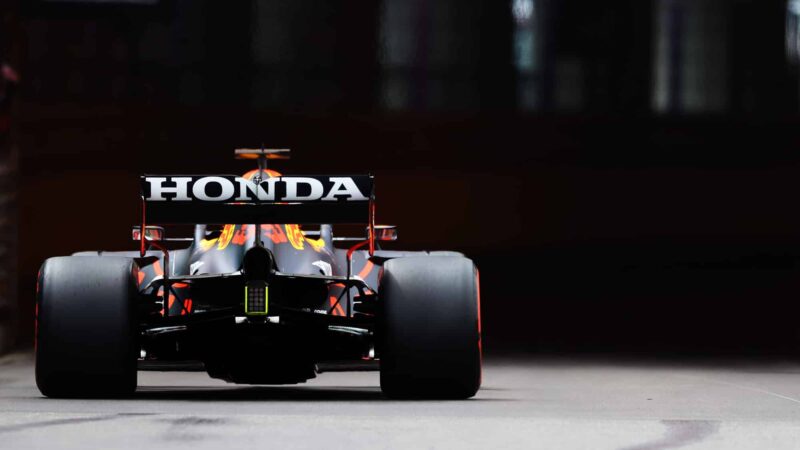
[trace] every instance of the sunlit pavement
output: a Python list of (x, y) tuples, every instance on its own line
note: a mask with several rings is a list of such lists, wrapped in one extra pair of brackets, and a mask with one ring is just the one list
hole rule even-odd
[(280, 387), (253, 387), (230, 385), (208, 378), (204, 373), (140, 372), (140, 387), (135, 398), (123, 400), (51, 400), (42, 397), (34, 385), (32, 356), (18, 353), (0, 359), (0, 449), (45, 448), (190, 448), (195, 449), (244, 448), (421, 448), (666, 449), (670, 448), (749, 449), (800, 449), (800, 362), (787, 360), (717, 360), (683, 363), (675, 359), (665, 360), (591, 356), (490, 359), (485, 367), (483, 388), (475, 399), (464, 401), (387, 401), (380, 395), (377, 373), (325, 373), (305, 385)]

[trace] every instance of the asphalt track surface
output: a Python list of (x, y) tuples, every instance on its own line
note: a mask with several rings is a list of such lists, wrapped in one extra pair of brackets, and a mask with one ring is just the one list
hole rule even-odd
[(327, 373), (304, 385), (283, 387), (254, 387), (230, 385), (210, 379), (203, 373), (140, 372), (140, 387), (135, 398), (123, 400), (52, 400), (41, 397), (34, 384), (32, 358), (28, 353), (0, 357), (0, 449), (52, 448), (56, 449), (129, 448), (138, 450), (168, 448), (215, 449), (261, 448), (366, 449), (394, 448), (565, 449), (800, 449), (800, 362), (788, 360), (722, 360), (683, 362), (676, 360), (586, 356), (543, 357), (488, 360), (484, 374), (484, 386), (475, 399), (464, 401), (389, 401), (380, 396), (377, 373)]

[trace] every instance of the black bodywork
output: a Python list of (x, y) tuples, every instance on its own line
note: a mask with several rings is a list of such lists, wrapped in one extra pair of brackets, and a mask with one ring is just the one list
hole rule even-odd
[[(186, 248), (167, 250), (150, 246), (143, 252), (83, 252), (75, 255), (117, 255), (135, 258), (139, 267), (138, 277), (141, 311), (140, 320), (141, 368), (203, 368), (213, 377), (236, 383), (259, 384), (282, 384), (303, 382), (322, 370), (345, 370), (376, 369), (375, 323), (381, 264), (388, 259), (427, 252), (405, 252), (359, 249), (349, 251), (355, 240), (342, 240), (343, 249), (334, 245), (333, 225), (318, 225), (306, 231), (297, 224), (228, 224), (223, 226), (195, 225), (194, 234)], [(268, 285), (268, 313), (250, 315), (245, 309), (245, 287), (254, 280)], [(261, 246), (256, 243), (256, 233), (261, 235)]]

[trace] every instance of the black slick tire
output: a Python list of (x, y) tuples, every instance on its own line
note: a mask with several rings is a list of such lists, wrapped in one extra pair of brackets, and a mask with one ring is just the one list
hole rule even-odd
[(131, 258), (115, 257), (71, 256), (50, 258), (42, 265), (37, 282), (36, 355), (36, 383), (42, 394), (49, 397), (85, 398), (90, 397), (117, 397), (130, 395), (135, 391), (137, 383), (137, 305), (136, 264)]
[(381, 389), (388, 398), (420, 398), (464, 399), (475, 395), (481, 385), (481, 363), (479, 289), (478, 273), (472, 261), (461, 256), (417, 256), (389, 260), (384, 264), (379, 293), (380, 305), (377, 331)]

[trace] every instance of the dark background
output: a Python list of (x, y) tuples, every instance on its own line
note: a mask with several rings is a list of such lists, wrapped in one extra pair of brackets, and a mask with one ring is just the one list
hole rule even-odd
[(0, 56), (20, 73), (14, 104), (2, 110), (14, 124), (3, 139), (5, 210), (5, 305), (0, 310), (16, 329), (18, 346), (31, 344), (34, 276), (44, 258), (85, 249), (132, 249), (128, 229), (137, 219), (137, 175), (144, 172), (243, 172), (251, 167), (231, 158), (234, 146), (292, 147), (293, 159), (274, 168), (295, 173), (373, 172), (377, 177), (378, 222), (398, 224), (405, 249), (460, 249), (475, 260), (481, 271), (485, 347), (491, 351), (594, 351), (787, 353), (800, 348), (799, 301), (800, 216), (797, 199), (800, 170), (800, 76), (800, 2), (777, 0), (488, 0), (278, 1), (153, 0), (129, 2), (3, 1)]

